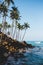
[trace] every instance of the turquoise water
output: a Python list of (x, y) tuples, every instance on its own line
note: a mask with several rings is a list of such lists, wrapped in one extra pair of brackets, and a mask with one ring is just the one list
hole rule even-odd
[(36, 46), (36, 47), (32, 49), (29, 49), (25, 52), (27, 53), (23, 53), (19, 54), (21, 53), (16, 53), (14, 57), (13, 56), (9, 56), (5, 65), (43, 65), (43, 41), (39, 42), (40, 41), (28, 41), (27, 43), (31, 44), (35, 46)]
[(43, 41), (27, 41), (28, 44), (33, 44), (31, 45), (43, 47)]

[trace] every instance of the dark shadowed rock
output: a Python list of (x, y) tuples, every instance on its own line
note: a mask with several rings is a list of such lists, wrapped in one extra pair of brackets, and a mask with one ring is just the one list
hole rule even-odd
[(33, 48), (36, 47), (31, 44), (29, 44), (25, 41), (23, 41), (24, 45), (26, 45), (27, 48)]

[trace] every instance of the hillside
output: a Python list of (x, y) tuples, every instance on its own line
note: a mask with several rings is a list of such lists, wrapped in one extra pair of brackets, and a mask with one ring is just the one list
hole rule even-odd
[(5, 62), (3, 61), (6, 60), (8, 56), (16, 52), (25, 52), (26, 48), (29, 49), (27, 48), (31, 48), (35, 47), (30, 44), (27, 44), (25, 41), (21, 42), (20, 42), (9, 37), (5, 34), (4, 35), (1, 31), (0, 33), (0, 64), (4, 64), (1, 62)]

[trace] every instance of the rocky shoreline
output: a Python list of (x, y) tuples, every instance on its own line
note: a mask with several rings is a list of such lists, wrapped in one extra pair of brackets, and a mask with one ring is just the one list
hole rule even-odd
[(14, 53), (18, 53), (21, 52), (19, 53), (26, 52), (26, 49), (30, 48), (34, 48), (35, 47), (30, 44), (27, 44), (26, 41), (20, 42), (9, 37), (5, 34), (4, 35), (1, 31), (0, 33), (0, 64), (2, 65), (6, 62), (7, 58), (11, 55), (14, 55)]

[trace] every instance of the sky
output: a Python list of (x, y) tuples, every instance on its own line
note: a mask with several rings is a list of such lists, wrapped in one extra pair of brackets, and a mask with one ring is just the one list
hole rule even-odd
[(30, 29), (27, 30), (26, 33), (24, 40), (31, 41), (43, 41), (43, 0), (15, 0), (15, 2), (16, 8), (17, 6), (20, 12), (21, 20), (20, 21), (23, 25), (24, 22), (28, 22), (30, 25)]

